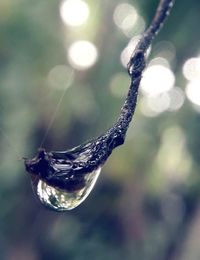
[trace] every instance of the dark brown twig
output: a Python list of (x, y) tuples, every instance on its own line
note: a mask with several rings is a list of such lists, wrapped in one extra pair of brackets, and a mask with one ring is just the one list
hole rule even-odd
[(87, 181), (87, 175), (93, 172), (102, 166), (112, 152), (114, 148), (124, 143), (126, 133), (135, 110), (137, 99), (139, 86), (146, 63), (146, 52), (152, 41), (160, 29), (168, 15), (173, 5), (174, 0), (160, 0), (156, 13), (148, 29), (143, 34), (132, 55), (128, 64), (128, 72), (131, 78), (131, 83), (126, 100), (122, 107), (120, 115), (116, 123), (106, 133), (91, 141), (67, 151), (59, 152), (46, 152), (44, 149), (40, 150), (37, 157), (33, 159), (25, 159), (25, 166), (28, 173), (29, 173), (37, 179), (43, 181), (47, 184), (70, 193), (71, 192), (75, 192), (85, 186)]
[(128, 72), (131, 78), (131, 83), (127, 97), (123, 106), (121, 110), (121, 113), (117, 123), (118, 127), (120, 127), (123, 131), (124, 136), (134, 113), (137, 101), (138, 91), (139, 86), (141, 79), (142, 73), (146, 65), (146, 53), (155, 36), (157, 35), (163, 24), (169, 14), (172, 7), (174, 3), (174, 0), (161, 0), (157, 8), (156, 13), (150, 25), (147, 29), (142, 36), (135, 49), (133, 53), (127, 66)]

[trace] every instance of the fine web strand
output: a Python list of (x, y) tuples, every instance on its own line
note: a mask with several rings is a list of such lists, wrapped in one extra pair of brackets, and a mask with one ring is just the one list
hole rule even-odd
[(51, 129), (53, 124), (55, 120), (61, 105), (65, 95), (68, 87), (66, 86), (59, 100), (52, 116), (50, 120), (47, 128), (43, 138), (42, 139), (41, 143), (39, 147), (42, 148), (43, 145), (49, 133), (50, 129)]

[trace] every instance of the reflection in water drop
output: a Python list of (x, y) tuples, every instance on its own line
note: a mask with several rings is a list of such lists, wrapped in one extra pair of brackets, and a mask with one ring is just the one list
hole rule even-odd
[(84, 186), (74, 187), (73, 186), (71, 190), (64, 190), (50, 186), (45, 181), (39, 180), (36, 186), (35, 187), (35, 183), (33, 183), (34, 188), (38, 197), (43, 204), (48, 207), (55, 210), (60, 211), (70, 210), (73, 209), (82, 203), (87, 197), (93, 188), (100, 173), (101, 169), (102, 168), (99, 168), (94, 171), (90, 173), (84, 175), (83, 180), (84, 178)]

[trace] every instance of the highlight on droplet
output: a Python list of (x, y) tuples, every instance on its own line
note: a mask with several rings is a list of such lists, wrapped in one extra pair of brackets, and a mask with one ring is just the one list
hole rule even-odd
[(40, 180), (36, 183), (32, 183), (34, 189), (36, 194), (41, 202), (43, 204), (49, 208), (58, 211), (62, 211), (71, 210), (75, 208), (81, 204), (88, 196), (93, 188), (96, 182), (101, 171), (101, 170), (100, 166), (99, 168), (93, 171), (94, 172), (87, 173), (83, 175), (83, 182), (81, 182), (85, 185), (77, 186), (77, 189), (70, 190), (66, 190), (58, 188), (48, 185), (45, 181), (41, 180)]

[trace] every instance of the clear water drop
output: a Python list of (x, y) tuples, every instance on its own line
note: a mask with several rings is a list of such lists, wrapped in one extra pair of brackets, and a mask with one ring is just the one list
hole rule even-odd
[(78, 189), (71, 191), (60, 189), (49, 185), (44, 181), (39, 179), (38, 183), (32, 182), (34, 190), (35, 190), (36, 194), (41, 202), (46, 206), (57, 211), (63, 211), (70, 210), (75, 208), (83, 202), (87, 197), (93, 188), (100, 173), (101, 169), (100, 166), (99, 168), (90, 173), (85, 174), (84, 177), (84, 186)]

